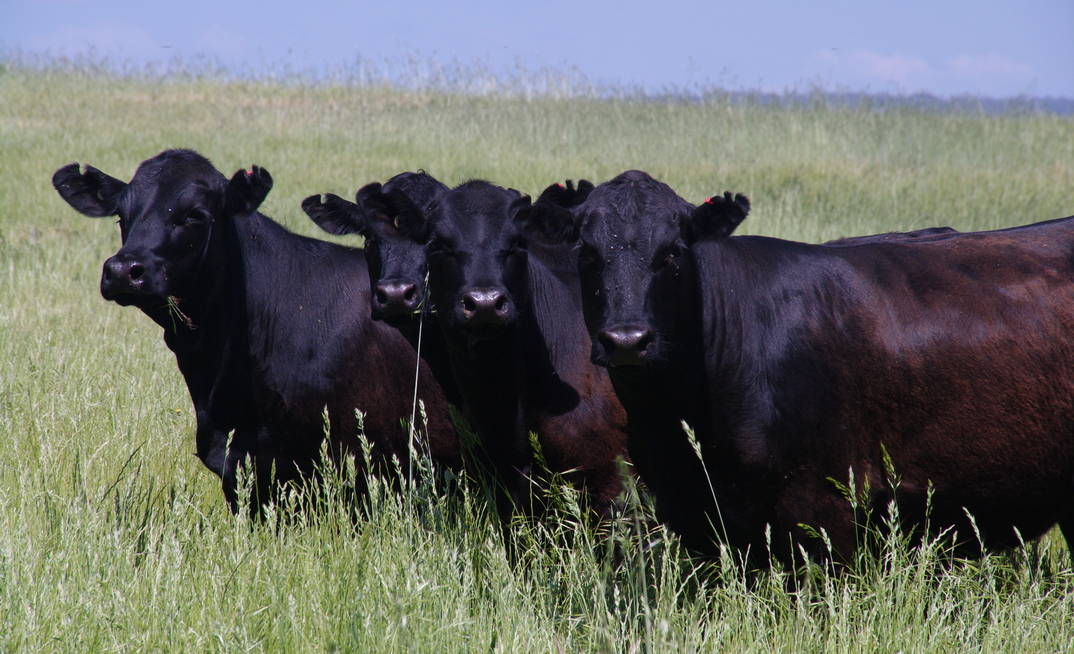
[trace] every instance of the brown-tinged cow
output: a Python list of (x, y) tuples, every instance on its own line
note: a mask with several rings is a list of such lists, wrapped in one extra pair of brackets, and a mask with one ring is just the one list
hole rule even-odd
[[(750, 208), (747, 198), (727, 193), (694, 206), (642, 171), (629, 171), (599, 186), (571, 212), (546, 206), (542, 220), (547, 234), (578, 244), (583, 303), (595, 362), (606, 367), (628, 415), (629, 448), (635, 468), (657, 496), (659, 514), (693, 550), (711, 555), (722, 540), (759, 561), (768, 560), (767, 528), (775, 556), (793, 563), (799, 545), (813, 556), (846, 560), (854, 555), (866, 514), (879, 524), (895, 498), (905, 527), (920, 534), (930, 500), (929, 526), (936, 532), (949, 528), (962, 554), (1015, 546), (1060, 524), (1069, 543), (1074, 537), (1074, 217), (982, 233), (942, 233), (813, 245), (757, 236), (731, 236)], [(842, 491), (852, 476), (862, 504), (856, 513)], [(693, 427), (702, 458), (696, 456), (682, 425)], [(826, 532), (834, 552), (812, 534)], [(890, 465), (899, 480), (896, 488), (887, 474)]]

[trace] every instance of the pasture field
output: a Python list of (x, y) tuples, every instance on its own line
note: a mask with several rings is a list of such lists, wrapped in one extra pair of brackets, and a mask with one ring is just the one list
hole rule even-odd
[(78, 216), (51, 188), (51, 174), (70, 161), (86, 162), (126, 181), (141, 161), (168, 147), (194, 147), (226, 174), (255, 163), (267, 167), (277, 182), (262, 210), (294, 231), (325, 238), (300, 210), (301, 198), (320, 191), (351, 197), (362, 184), (421, 167), (451, 185), (478, 176), (535, 195), (552, 182), (585, 177), (598, 184), (628, 168), (644, 168), (694, 203), (726, 189), (746, 193), (755, 208), (741, 231), (814, 242), (844, 236), (945, 225), (961, 230), (991, 229), (1074, 214), (1074, 118), (1031, 113), (928, 112), (907, 108), (841, 108), (826, 102), (764, 106), (717, 97), (699, 102), (405, 91), (384, 86), (306, 85), (175, 77), (163, 79), (121, 78), (97, 72), (0, 65), (0, 651), (372, 652), (957, 651), (1063, 652), (1074, 650), (1074, 579), (1065, 545), (1056, 531), (1016, 552), (970, 561), (948, 561), (941, 546), (909, 550), (895, 539), (838, 577), (814, 570), (799, 593), (789, 593), (785, 570), (748, 575), (728, 556), (702, 572), (677, 549), (674, 538), (649, 525), (649, 504), (631, 493), (623, 519), (601, 534), (580, 523), (569, 492), (555, 521), (512, 525), (518, 560), (509, 564), (500, 533), (478, 496), (419, 483), (403, 497), (375, 492), (367, 516), (355, 519), (346, 502), (346, 471), (315, 495), (296, 499), (321, 506), (257, 524), (227, 512), (217, 479), (193, 456), (194, 422), (184, 383), (154, 324), (139, 311), (104, 302), (97, 291), (101, 265), (120, 245), (115, 221)]

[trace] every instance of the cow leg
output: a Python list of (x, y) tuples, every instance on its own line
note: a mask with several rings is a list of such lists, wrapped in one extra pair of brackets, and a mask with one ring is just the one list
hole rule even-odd
[(1059, 521), (1059, 526), (1066, 542), (1068, 549), (1068, 553), (1071, 558), (1072, 565), (1074, 565), (1074, 515), (1070, 515)]
[(793, 564), (796, 569), (807, 562), (802, 557), (803, 550), (810, 561), (818, 563), (846, 563), (852, 560), (857, 547), (857, 536), (853, 509), (847, 499), (841, 495), (830, 481), (806, 478), (794, 480), (782, 489), (779, 495), (772, 532), (772, 553), (785, 564)]

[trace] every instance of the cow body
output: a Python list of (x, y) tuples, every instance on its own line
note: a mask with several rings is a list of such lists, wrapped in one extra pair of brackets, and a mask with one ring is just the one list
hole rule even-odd
[[(257, 499), (262, 503), (272, 496), (272, 470), (278, 483), (311, 475), (324, 437), (323, 410), (328, 409), (331, 452), (360, 454), (356, 408), (364, 413), (364, 432), (373, 446), (373, 462), (409, 457), (407, 434), (399, 419), (410, 417), (415, 380), (415, 352), (396, 331), (369, 320), (369, 286), (364, 252), (292, 234), (255, 210), (272, 184), (266, 171), (240, 172), (229, 182), (204, 158), (191, 151), (173, 149), (143, 163), (129, 185), (89, 167), (81, 174), (76, 163), (58, 170), (53, 181), (58, 191), (72, 206), (89, 215), (119, 215), (124, 245), (105, 265), (101, 291), (107, 299), (139, 307), (164, 329), (165, 344), (174, 352), (195, 407), (197, 455), (209, 469), (221, 477), (226, 498), (236, 507), (236, 470), (248, 457), (255, 473)], [(457, 467), (459, 448), (438, 386), (424, 367), (418, 373), (418, 394), (429, 416), (428, 445), (435, 458)]]
[[(659, 515), (696, 551), (712, 554), (722, 540), (762, 561), (770, 548), (783, 561), (793, 562), (799, 545), (814, 555), (845, 560), (854, 554), (866, 515), (880, 524), (894, 495), (907, 529), (923, 526), (931, 488), (930, 526), (937, 532), (951, 526), (962, 553), (980, 552), (974, 529), (979, 530), (985, 547), (1011, 547), (1060, 523), (1069, 538), (1074, 499), (1074, 218), (988, 233), (940, 233), (921, 237), (861, 239), (856, 243), (810, 245), (762, 237), (729, 235), (748, 212), (748, 200), (728, 194), (694, 207), (642, 172), (632, 171), (598, 187), (570, 217), (581, 245), (580, 268), (594, 360), (606, 365), (629, 418), (630, 451), (636, 469), (657, 495)], [(683, 420), (695, 430), (700, 460), (681, 427)], [(850, 486), (861, 502), (857, 513), (839, 485)], [(828, 534), (834, 553), (806, 527)]]
[[(598, 515), (607, 515), (622, 488), (619, 459), (625, 455), (625, 416), (604, 370), (590, 363), (586, 355), (588, 336), (582, 319), (577, 272), (571, 247), (543, 242), (525, 223), (530, 201), (515, 192), (479, 180), (437, 194), (432, 201), (421, 205), (399, 190), (379, 193), (372, 201), (414, 242), (425, 247), (429, 278), (429, 293), (453, 375), (464, 404), (464, 413), (479, 437), (480, 445), (473, 454), (478, 469), (488, 474), (495, 486), (499, 514), (508, 515), (517, 507), (533, 511), (531, 488), (534, 456), (528, 433), (535, 431), (545, 465), (551, 472), (561, 473), (588, 494), (590, 506)], [(558, 202), (575, 202), (586, 193), (556, 185), (552, 194)]]
[(571, 248), (549, 245), (528, 235), (518, 213), (528, 205), (513, 192), (475, 180), (441, 195), (426, 216), (430, 227), (429, 262), (430, 294), (471, 423), (481, 440), (486, 465), (513, 498), (510, 505), (502, 494), (498, 505), (502, 514), (529, 503), (528, 479), (534, 454), (528, 439), (529, 432), (535, 432), (549, 471), (560, 473), (587, 491), (592, 509), (605, 516), (623, 487), (618, 459), (625, 456), (625, 416), (604, 370), (591, 364), (585, 355), (588, 338), (581, 312), (581, 300)]

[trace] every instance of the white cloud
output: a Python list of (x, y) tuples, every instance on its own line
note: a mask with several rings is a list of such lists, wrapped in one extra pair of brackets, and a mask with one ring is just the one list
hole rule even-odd
[(916, 77), (931, 75), (933, 71), (927, 61), (919, 57), (896, 55), (886, 56), (863, 50), (851, 53), (851, 65), (869, 77), (883, 80), (889, 83), (904, 85), (910, 80)]
[(1034, 75), (1034, 71), (1030, 66), (1014, 63), (1007, 58), (996, 54), (990, 54), (982, 56), (973, 56), (961, 54), (947, 62), (947, 68), (954, 73), (963, 76), (996, 75), (1007, 77), (1027, 77), (1031, 79)]
[(1002, 97), (1031, 92), (1037, 76), (1032, 67), (1013, 61), (1007, 57), (993, 53), (982, 55), (960, 54), (938, 65), (932, 63), (922, 57), (897, 54), (886, 55), (859, 48), (846, 54), (832, 51), (816, 52), (815, 60), (819, 79), (836, 88), (847, 87), (878, 92), (912, 93), (925, 92), (940, 95), (976, 94)]

